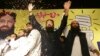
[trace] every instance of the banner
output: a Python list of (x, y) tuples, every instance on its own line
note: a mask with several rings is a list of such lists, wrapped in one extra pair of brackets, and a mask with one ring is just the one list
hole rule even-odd
[[(80, 24), (82, 31), (87, 33), (87, 37), (91, 38), (92, 41), (96, 48), (99, 48), (97, 42), (99, 42), (100, 40), (100, 9), (70, 9), (68, 17), (68, 25), (66, 27), (70, 28), (70, 24), (72, 20), (77, 20)], [(45, 21), (48, 19), (53, 19), (54, 20), (55, 28), (58, 28), (60, 25), (62, 18), (64, 14), (63, 9), (48, 9), (44, 10), (46, 9), (42, 10), (43, 9), (39, 10), (33, 10), (32, 12), (35, 16), (38, 22), (44, 27), (45, 27)], [(6, 9), (6, 11), (15, 12), (17, 14), (15, 26), (15, 30), (14, 30), (16, 34), (20, 28), (21, 29), (25, 28), (26, 23), (29, 22), (29, 17), (28, 19), (29, 14), (28, 10), (12, 10)], [(2, 10), (3, 9), (0, 9), (0, 13)]]

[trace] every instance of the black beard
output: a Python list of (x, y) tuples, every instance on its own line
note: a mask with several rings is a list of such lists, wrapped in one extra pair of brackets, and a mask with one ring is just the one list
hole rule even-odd
[(81, 27), (75, 27), (77, 28), (71, 27), (71, 31), (76, 32), (74, 33), (79, 33), (81, 31), (80, 28)]
[(50, 32), (54, 31), (54, 27), (46, 27), (46, 29), (49, 33)]
[(8, 36), (14, 33), (14, 27), (8, 31), (1, 31), (0, 29), (0, 39), (4, 39)]

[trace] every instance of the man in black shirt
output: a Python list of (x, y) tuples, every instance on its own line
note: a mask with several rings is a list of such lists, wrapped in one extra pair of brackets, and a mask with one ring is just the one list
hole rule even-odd
[(29, 19), (33, 26), (33, 27), (37, 29), (41, 32), (42, 37), (41, 41), (42, 43), (41, 47), (42, 45), (41, 50), (42, 53), (41, 56), (64, 56), (61, 45), (60, 39), (59, 39), (62, 33), (65, 28), (67, 23), (68, 13), (71, 3), (70, 1), (66, 2), (64, 4), (64, 13), (65, 13), (61, 22), (61, 23), (60, 27), (56, 30), (54, 30), (54, 21), (50, 19), (49, 18), (46, 22), (46, 26), (44, 30), (41, 25), (37, 22), (34, 16), (33, 14), (32, 16), (32, 12), (31, 12), (33, 7), (32, 4), (29, 4), (28, 10), (29, 8), (30, 14)]

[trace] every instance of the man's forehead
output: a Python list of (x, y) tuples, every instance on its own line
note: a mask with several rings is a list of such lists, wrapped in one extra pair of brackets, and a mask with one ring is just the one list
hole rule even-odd
[(0, 19), (9, 20), (14, 20), (13, 17), (7, 14), (7, 15), (1, 17)]

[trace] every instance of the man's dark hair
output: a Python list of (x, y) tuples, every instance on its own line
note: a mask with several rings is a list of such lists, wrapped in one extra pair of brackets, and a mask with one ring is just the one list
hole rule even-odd
[(2, 16), (9, 15), (12, 17), (13, 17), (14, 21), (16, 18), (16, 13), (12, 12), (7, 12), (9, 11), (2, 10), (2, 12), (0, 12), (0, 19)]
[(51, 21), (53, 24), (54, 27), (54, 21), (52, 19), (48, 19), (47, 21), (46, 19), (46, 25), (48, 21)]

